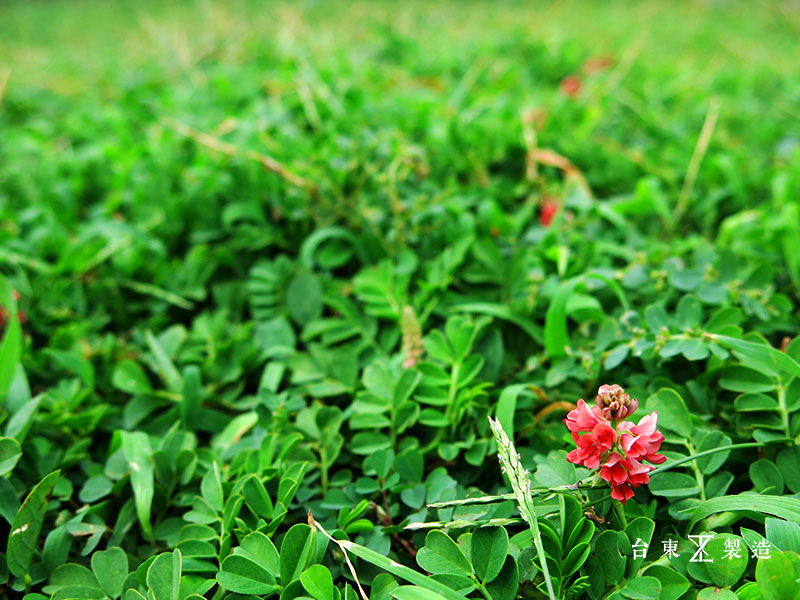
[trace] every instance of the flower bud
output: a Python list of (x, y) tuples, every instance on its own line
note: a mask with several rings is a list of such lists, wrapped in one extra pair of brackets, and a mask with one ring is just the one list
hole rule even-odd
[(599, 388), (596, 400), (597, 405), (601, 408), (604, 418), (611, 420), (620, 420), (625, 418), (634, 413), (638, 407), (638, 403), (637, 399), (631, 399), (629, 394), (625, 393), (623, 388), (618, 385), (614, 384), (612, 385), (603, 385)]

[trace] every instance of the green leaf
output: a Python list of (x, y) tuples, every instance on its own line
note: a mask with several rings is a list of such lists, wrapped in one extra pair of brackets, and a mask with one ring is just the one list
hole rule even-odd
[(257, 475), (250, 475), (244, 482), (242, 486), (242, 493), (245, 501), (250, 508), (258, 517), (266, 519), (271, 519), (274, 511), (274, 507), (271, 499), (264, 485)]
[(6, 316), (8, 324), (0, 348), (0, 399), (5, 399), (11, 385), (16, 369), (21, 357), (22, 351), (22, 328), (17, 317), (16, 306), (12, 310), (8, 310)]
[(290, 528), (283, 539), (280, 550), (280, 577), (282, 585), (286, 585), (292, 581), (298, 579), (300, 574), (313, 559), (316, 546), (316, 535), (307, 524), (299, 523)]
[(446, 585), (452, 589), (466, 596), (477, 588), (476, 584), (474, 580), (466, 576), (460, 575), (438, 574), (440, 575), (430, 575), (431, 578)]
[(218, 451), (224, 451), (237, 442), (244, 434), (255, 426), (258, 421), (258, 415), (254, 410), (237, 416), (230, 420), (223, 430), (212, 439), (212, 448)]
[(772, 515), (780, 517), (789, 521), (800, 522), (800, 500), (789, 497), (764, 496), (752, 494), (739, 494), (741, 495), (725, 496), (710, 499), (703, 502), (693, 511), (689, 527), (690, 529), (700, 520), (712, 514), (720, 512), (747, 512)]
[(152, 539), (151, 514), (151, 508), (154, 491), (153, 466), (151, 459), (152, 453), (148, 436), (142, 432), (132, 432), (120, 431), (124, 456), (130, 470), (131, 485), (133, 489), (137, 513), (141, 525), (148, 539)]
[(385, 479), (389, 473), (394, 460), (394, 452), (390, 449), (382, 449), (384, 450), (379, 450), (367, 457), (364, 462), (364, 468), (367, 473), (373, 472), (381, 479)]
[(774, 389), (776, 385), (776, 381), (771, 377), (757, 370), (741, 365), (729, 366), (723, 370), (719, 381), (720, 387), (731, 391), (753, 393), (770, 391)]
[(647, 412), (658, 411), (658, 424), (660, 428), (675, 432), (684, 437), (689, 437), (693, 429), (690, 415), (683, 399), (674, 389), (668, 388), (661, 388), (658, 392), (652, 395), (647, 399), (646, 406)]
[(681, 346), (681, 352), (686, 359), (691, 361), (702, 360), (708, 357), (710, 353), (708, 344), (701, 340), (696, 338), (685, 340)]
[(666, 566), (654, 564), (644, 571), (644, 575), (657, 578), (661, 583), (661, 592), (659, 600), (677, 600), (689, 589), (690, 585), (689, 580), (683, 575), (672, 568)]
[(712, 333), (721, 333), (727, 327), (733, 325), (735, 326), (740, 324), (743, 317), (742, 312), (739, 308), (733, 307), (723, 307), (713, 314), (705, 326), (705, 330)]
[(426, 588), (414, 586), (400, 586), (391, 590), (390, 595), (398, 600), (444, 600), (443, 596)]
[(759, 590), (756, 582), (747, 582), (736, 590), (737, 600), (764, 600)]
[(675, 316), (677, 326), (681, 329), (685, 330), (693, 328), (699, 325), (702, 319), (702, 307), (697, 298), (693, 295), (689, 294), (682, 297), (677, 304)]
[(751, 359), (792, 376), (796, 377), (800, 377), (800, 364), (787, 354), (769, 346), (718, 334), (706, 334), (715, 342), (733, 351), (745, 359)]
[(397, 588), (398, 584), (390, 574), (386, 573), (380, 573), (374, 578), (370, 587), (370, 600), (389, 600), (391, 597), (391, 591)]
[(152, 388), (146, 375), (140, 366), (135, 362), (131, 360), (126, 360), (119, 363), (115, 368), (112, 375), (112, 383), (114, 387), (122, 391), (132, 394), (148, 394), (152, 392)]
[(36, 415), (42, 396), (27, 400), (14, 414), (11, 419), (7, 422), (5, 430), (5, 436), (14, 438), (21, 444), (23, 443)]
[(773, 398), (764, 394), (758, 393), (745, 393), (734, 399), (734, 406), (737, 411), (742, 412), (773, 411), (779, 411), (779, 406), (777, 401)]
[(148, 329), (145, 333), (145, 337), (148, 345), (155, 358), (155, 362), (160, 376), (169, 390), (175, 393), (180, 393), (183, 386), (183, 379), (167, 353), (157, 338)]
[(213, 508), (218, 512), (222, 512), (224, 505), (224, 499), (221, 479), (219, 467), (215, 460), (201, 480), (201, 493), (203, 497), (209, 504)]
[(726, 589), (721, 589), (712, 587), (708, 587), (700, 591), (697, 596), (697, 600), (739, 600), (737, 595), (731, 591)]
[(81, 357), (76, 352), (70, 352), (54, 349), (46, 349), (46, 353), (54, 359), (56, 363), (78, 375), (88, 388), (93, 389), (95, 385), (95, 379), (94, 368), (91, 362)]
[(455, 357), (452, 349), (446, 337), (439, 329), (431, 331), (424, 339), (423, 343), (425, 350), (429, 356), (435, 360), (448, 364), (455, 362)]
[(17, 577), (24, 577), (28, 573), (44, 520), (48, 504), (48, 500), (60, 477), (60, 471), (54, 471), (48, 475), (32, 489), (19, 509), (10, 526), (10, 531), (7, 545), (6, 558), (9, 571)]
[(514, 421), (517, 399), (522, 391), (526, 389), (526, 384), (515, 384), (504, 388), (499, 397), (495, 411), (496, 418), (499, 420), (504, 429), (511, 439), (513, 439), (514, 431)]
[(275, 546), (267, 536), (260, 532), (256, 531), (249, 534), (242, 541), (242, 545), (234, 550), (234, 553), (243, 555), (251, 559), (264, 568), (272, 575), (276, 577), (280, 574), (280, 559), (279, 554)]
[(175, 550), (172, 552), (166, 552), (158, 555), (152, 562), (147, 571), (146, 582), (152, 593), (155, 600), (182, 600), (180, 596), (180, 582), (182, 566), (182, 560), (180, 550)]
[[(314, 264), (314, 255), (318, 248), (328, 240), (341, 240), (357, 252), (363, 260), (361, 245), (355, 236), (344, 228), (335, 226), (328, 226), (316, 230), (303, 241), (298, 257), (300, 262), (309, 270), (313, 270)], [(334, 262), (325, 262), (324, 247), (320, 254), (320, 265), (324, 268), (332, 268), (342, 265), (352, 254), (351, 248), (342, 248), (333, 258), (327, 260)]]
[(66, 524), (62, 524), (50, 530), (45, 540), (42, 552), (42, 561), (47, 572), (52, 573), (55, 568), (63, 564), (67, 561), (74, 539), (67, 529)]
[(661, 589), (661, 584), (660, 580), (654, 577), (646, 576), (640, 576), (630, 580), (620, 592), (623, 597), (633, 600), (659, 600)]
[(770, 542), (779, 550), (791, 551), (800, 554), (800, 524), (768, 517), (765, 522), (766, 534), (766, 538)]
[(0, 476), (5, 475), (13, 470), (22, 455), (21, 447), (19, 443), (16, 439), (7, 437), (0, 437)]
[[(710, 430), (698, 440), (697, 449), (698, 453), (716, 448), (720, 448), (731, 445), (731, 438), (717, 430)], [(695, 463), (702, 472), (707, 475), (711, 474), (718, 470), (725, 462), (729, 456), (729, 452), (719, 452), (714, 454), (697, 458)]]
[(128, 575), (128, 561), (126, 553), (119, 547), (113, 547), (103, 551), (98, 551), (92, 554), (91, 563), (93, 572), (102, 590), (111, 598), (118, 598), (122, 593), (124, 583)]
[(222, 562), (221, 569), (216, 575), (216, 580), (223, 589), (242, 594), (266, 595), (271, 593), (277, 588), (275, 579), (269, 571), (253, 559), (237, 554), (227, 556)]
[(65, 563), (56, 568), (51, 574), (49, 582), (51, 586), (62, 588), (78, 586), (82, 587), (99, 589), (99, 584), (94, 574), (85, 566), (73, 563)]
[(499, 574), (505, 562), (508, 546), (508, 535), (503, 527), (495, 526), (477, 528), (474, 532), (471, 539), (470, 550), (471, 560), (475, 573), (482, 582), (490, 582)]
[(750, 478), (757, 490), (762, 494), (783, 495), (784, 484), (782, 475), (775, 463), (767, 459), (760, 459), (750, 465), (749, 470)]
[(646, 307), (644, 314), (645, 322), (652, 333), (657, 334), (661, 333), (663, 329), (669, 330), (670, 321), (666, 312), (662, 306), (658, 304), (654, 304)]
[(300, 580), (303, 586), (310, 595), (316, 600), (335, 600), (333, 581), (330, 571), (322, 565), (317, 564), (311, 566), (300, 574)]
[[(624, 532), (628, 537), (631, 545), (638, 544), (638, 549), (643, 549), (647, 555), (646, 549), (650, 546), (655, 527), (653, 520), (647, 517), (638, 517), (630, 521)], [(633, 559), (633, 551), (628, 558), (626, 569), (626, 573), (629, 578), (638, 571), (645, 559), (644, 557)]]
[(693, 269), (673, 269), (669, 275), (669, 282), (677, 289), (683, 291), (690, 291), (694, 290), (702, 283), (703, 275), (700, 271)]
[(573, 484), (579, 480), (574, 465), (566, 460), (566, 456), (567, 452), (562, 450), (558, 451), (551, 451), (545, 461), (540, 462), (532, 478), (540, 485), (547, 487), (555, 487)]
[(795, 446), (784, 448), (778, 454), (776, 463), (784, 480), (785, 485), (795, 494), (800, 493), (800, 446)]
[(524, 332), (536, 343), (540, 345), (543, 344), (543, 337), (541, 329), (532, 319), (516, 314), (508, 307), (501, 304), (485, 302), (470, 302), (468, 303), (461, 303), (450, 306), (448, 310), (452, 312), (463, 312), (479, 314), (495, 317), (508, 322), (518, 327)]
[(485, 324), (488, 319), (482, 317), (477, 325), (469, 316), (461, 315), (455, 315), (448, 317), (445, 326), (445, 333), (452, 349), (455, 362), (462, 363), (469, 354), (480, 328)]
[(470, 564), (460, 547), (446, 534), (437, 530), (432, 530), (427, 534), (424, 547), (417, 552), (416, 560), (420, 567), (429, 572), (436, 574), (452, 574), (457, 575), (462, 574), (469, 575), (473, 572)]
[(714, 558), (713, 562), (698, 563), (705, 567), (712, 582), (718, 587), (730, 587), (739, 581), (747, 567), (748, 561), (748, 549), (741, 537), (723, 533), (717, 535), (707, 543), (708, 555)]
[(785, 600), (796, 597), (796, 593), (800, 586), (800, 556), (791, 552), (772, 553), (770, 559), (759, 559), (756, 568), (756, 581), (764, 600)]
[(293, 279), (287, 290), (286, 301), (290, 316), (298, 325), (303, 325), (321, 316), (323, 307), (322, 298), (322, 287), (317, 277), (310, 274), (301, 274)]
[(630, 350), (630, 345), (627, 343), (623, 343), (614, 348), (606, 357), (603, 364), (604, 368), (608, 370), (611, 370), (622, 364), (629, 354)]
[(498, 576), (486, 585), (487, 591), (494, 600), (513, 600), (517, 593), (519, 585), (518, 586), (519, 579), (517, 563), (513, 556), (508, 555)]
[(200, 371), (196, 365), (191, 365), (186, 367), (183, 373), (183, 387), (181, 391), (181, 400), (179, 406), (179, 411), (182, 424), (185, 429), (193, 430), (199, 419), (200, 412), (202, 409), (202, 396), (203, 392)]
[(580, 568), (587, 559), (591, 550), (590, 544), (586, 541), (573, 545), (564, 559), (563, 564), (563, 570), (562, 575), (566, 577), (572, 574)]
[[(610, 530), (606, 530), (599, 535), (595, 541), (594, 552), (595, 555), (602, 558), (601, 564), (606, 582), (612, 585), (618, 584), (623, 577), (625, 568), (625, 560), (620, 551), (620, 541), (619, 536), (625, 537), (623, 533)], [(629, 541), (625, 538), (626, 545), (630, 545)]]
[(545, 315), (545, 351), (548, 358), (558, 358), (566, 356), (570, 345), (567, 327), (567, 303), (578, 280), (571, 279), (561, 283), (551, 300)]

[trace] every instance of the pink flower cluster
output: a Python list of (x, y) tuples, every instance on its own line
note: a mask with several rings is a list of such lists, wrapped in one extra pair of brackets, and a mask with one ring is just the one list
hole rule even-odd
[(667, 458), (658, 453), (664, 437), (657, 429), (657, 412), (652, 413), (641, 418), (638, 424), (623, 419), (633, 413), (638, 406), (637, 399), (631, 399), (619, 385), (602, 385), (598, 391), (595, 406), (589, 407), (583, 399), (578, 400), (577, 409), (570, 411), (564, 421), (578, 447), (567, 454), (567, 461), (593, 469), (600, 469), (599, 476), (611, 485), (611, 496), (623, 503), (634, 495), (633, 488), (649, 483), (649, 472), (656, 468), (641, 461), (657, 464), (663, 463)]

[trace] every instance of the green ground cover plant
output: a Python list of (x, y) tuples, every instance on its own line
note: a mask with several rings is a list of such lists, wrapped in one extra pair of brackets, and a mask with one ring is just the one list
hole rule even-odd
[(75, 2), (9, 2), (0, 6), (0, 589), (8, 597), (105, 599), (516, 600), (797, 600), (800, 596), (800, 94), (800, 66), (792, 54), (800, 28), (800, 10), (793, 4), (648, 3), (376, 3), (146, 2), (124, 5), (82, 0)]

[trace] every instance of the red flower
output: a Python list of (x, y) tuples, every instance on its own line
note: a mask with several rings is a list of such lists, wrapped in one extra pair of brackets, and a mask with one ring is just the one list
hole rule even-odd
[(558, 211), (559, 207), (557, 201), (550, 199), (545, 199), (541, 206), (539, 219), (540, 223), (543, 227), (549, 227)]
[(639, 424), (634, 426), (631, 422), (624, 421), (618, 425), (617, 429), (620, 433), (620, 442), (627, 456), (649, 461), (654, 464), (660, 464), (666, 461), (666, 457), (657, 453), (664, 439), (663, 435), (657, 429), (657, 413), (654, 412), (640, 419)]
[(579, 433), (592, 431), (598, 423), (605, 421), (600, 408), (596, 406), (590, 408), (583, 399), (579, 399), (577, 403), (577, 408), (569, 412), (564, 422), (569, 430), (572, 434), (573, 440), (577, 442)]
[(601, 386), (594, 406), (590, 408), (581, 398), (577, 404), (577, 408), (569, 412), (564, 421), (578, 447), (567, 454), (567, 461), (593, 469), (600, 468), (599, 477), (611, 484), (611, 496), (624, 504), (634, 494), (633, 488), (649, 483), (649, 473), (655, 466), (643, 464), (643, 460), (653, 464), (663, 463), (667, 457), (658, 453), (664, 437), (657, 429), (657, 412), (652, 413), (641, 418), (638, 424), (622, 420), (622, 415), (627, 415), (635, 410), (637, 403), (635, 399), (631, 400), (619, 386)]
[(602, 455), (612, 448), (617, 439), (617, 434), (608, 422), (598, 422), (591, 432), (585, 432), (575, 441), (578, 447), (574, 450), (567, 454), (567, 460), (576, 464), (581, 464), (589, 468), (599, 468)]
[(611, 497), (619, 501), (624, 505), (627, 500), (634, 496), (634, 491), (629, 485), (625, 484), (619, 485), (611, 485)]
[(561, 80), (560, 87), (561, 91), (570, 98), (574, 98), (580, 93), (582, 86), (581, 79), (575, 75), (568, 75)]
[(645, 465), (633, 458), (628, 457), (624, 458), (618, 453), (614, 451), (609, 457), (607, 461), (600, 471), (600, 477), (613, 485), (619, 485), (630, 482), (634, 483), (638, 485), (649, 482), (649, 475), (646, 473), (655, 468), (649, 465)]

